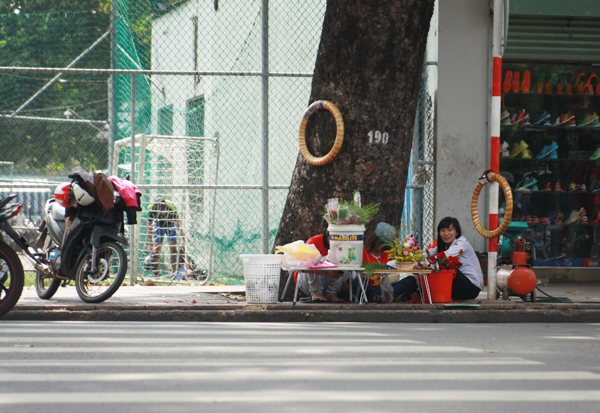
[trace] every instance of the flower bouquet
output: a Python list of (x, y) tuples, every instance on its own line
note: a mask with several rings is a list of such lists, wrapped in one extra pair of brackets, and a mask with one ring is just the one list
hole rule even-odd
[(424, 260), (425, 258), (423, 251), (419, 245), (417, 239), (411, 234), (401, 240), (397, 239), (393, 240), (390, 250), (390, 258), (398, 262), (409, 262), (416, 263)]
[[(454, 270), (460, 268), (462, 264), (457, 256), (450, 256), (446, 255), (445, 251), (440, 251), (427, 257), (426, 263), (419, 263), (419, 267), (422, 268), (424, 267), (433, 269), (433, 273), (437, 273), (441, 270)], [(459, 253), (460, 256), (463, 252), (462, 250)], [(428, 246), (428, 250), (430, 249)]]
[(353, 201), (348, 202), (337, 198), (331, 198), (325, 206), (322, 214), (323, 218), (328, 224), (335, 225), (362, 225), (369, 221), (379, 210), (379, 203), (362, 206), (359, 193), (355, 192)]
[(396, 265), (398, 268), (405, 267), (413, 268), (416, 263), (419, 263), (425, 260), (425, 256), (415, 236), (410, 234), (401, 240), (397, 238), (394, 239), (390, 247), (390, 259), (396, 261)]

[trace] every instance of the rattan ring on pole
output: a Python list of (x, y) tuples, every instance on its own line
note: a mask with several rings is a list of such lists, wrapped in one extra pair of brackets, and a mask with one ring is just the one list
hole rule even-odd
[[(339, 110), (332, 102), (325, 100), (319, 100), (310, 105), (304, 114), (300, 124), (299, 131), (298, 140), (301, 154), (309, 164), (316, 166), (322, 166), (331, 162), (338, 154), (342, 146), (344, 138), (344, 125), (342, 116)], [(314, 157), (309, 151), (306, 145), (306, 128), (309, 118), (314, 112), (321, 108), (323, 108), (329, 111), (334, 117), (336, 125), (336, 137), (332, 149), (324, 157)]]
[[(475, 228), (482, 236), (488, 239), (499, 237), (507, 228), (511, 221), (513, 210), (513, 198), (510, 186), (503, 176), (492, 171), (488, 170), (480, 177), (474, 189), (471, 204), (471, 214)], [(497, 229), (491, 231), (483, 228), (478, 215), (478, 201), (479, 195), (484, 185), (489, 182), (497, 182), (503, 190), (506, 201), (506, 206), (503, 220)]]

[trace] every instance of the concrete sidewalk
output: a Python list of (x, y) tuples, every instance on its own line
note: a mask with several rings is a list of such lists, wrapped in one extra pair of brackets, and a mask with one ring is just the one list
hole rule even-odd
[(299, 303), (293, 307), (291, 302), (267, 304), (250, 304), (245, 302), (243, 286), (122, 286), (111, 299), (99, 304), (88, 304), (79, 299), (74, 287), (68, 286), (60, 289), (51, 300), (42, 300), (38, 298), (34, 287), (26, 287), (17, 306), (2, 318), (6, 320), (59, 320), (148, 321), (291, 322), (496, 322), (598, 322), (600, 318), (600, 283), (562, 284), (538, 285), (536, 304), (524, 300), (519, 297), (512, 297), (508, 300), (488, 300), (486, 293), (482, 292), (478, 299), (459, 304), (360, 304), (351, 303), (335, 304)]

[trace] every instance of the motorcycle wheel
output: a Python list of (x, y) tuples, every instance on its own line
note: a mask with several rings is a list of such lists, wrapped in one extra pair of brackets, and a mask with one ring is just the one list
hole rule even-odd
[(47, 275), (42, 271), (36, 269), (36, 277), (35, 284), (36, 292), (39, 298), (47, 300), (47, 299), (51, 299), (58, 289), (60, 285), (61, 281), (52, 277), (52, 276)]
[(99, 303), (104, 301), (111, 297), (121, 285), (125, 277), (127, 269), (127, 258), (124, 249), (118, 244), (111, 242), (101, 243), (97, 251), (97, 270), (94, 274), (90, 272), (92, 256), (92, 250), (91, 248), (83, 254), (83, 257), (77, 265), (77, 268), (75, 280), (76, 290), (80, 298), (87, 303)]
[(22, 264), (16, 252), (8, 245), (4, 242), (0, 241), (0, 316), (4, 315), (14, 307), (20, 298), (24, 284), (24, 272)]
[(198, 270), (193, 272), (192, 278), (198, 282), (195, 284), (201, 285), (205, 285), (209, 279), (209, 275), (207, 270)]

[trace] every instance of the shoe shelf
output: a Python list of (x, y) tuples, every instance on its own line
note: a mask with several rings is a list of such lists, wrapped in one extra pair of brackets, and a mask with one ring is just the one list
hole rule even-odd
[(577, 224), (557, 224), (552, 225), (532, 225), (523, 235), (533, 247), (532, 250), (534, 266), (560, 266), (583, 267), (591, 267), (600, 266), (600, 250), (596, 242), (597, 236), (598, 226), (583, 225)]
[[(534, 266), (600, 266), (600, 117), (600, 67), (588, 65), (568, 65), (536, 63), (505, 63), (503, 70), (501, 127), (501, 147), (500, 170), (510, 183), (513, 191), (514, 204), (513, 221), (526, 221), (528, 229), (521, 235), (533, 245)], [(503, 198), (501, 193), (500, 218), (502, 220)]]
[(511, 165), (511, 166), (520, 164), (532, 166), (533, 167), (541, 165), (548, 165), (549, 168), (553, 165), (559, 165), (589, 163), (594, 163), (598, 161), (594, 159), (582, 159), (558, 158), (554, 159), (518, 158), (506, 158), (501, 160), (501, 165), (506, 166)]
[[(533, 119), (536, 113), (544, 113), (546, 110), (550, 115), (550, 121), (553, 126), (561, 126), (555, 124), (559, 116), (570, 111), (575, 115), (575, 125), (578, 125), (585, 116), (588, 111), (597, 113), (600, 108), (600, 95), (550, 95), (552, 94), (544, 95), (516, 93), (506, 93), (503, 97), (503, 106), (508, 109), (512, 119), (515, 114), (524, 109), (529, 116), (529, 122), (533, 124)], [(514, 108), (511, 112), (510, 108)]]
[[(600, 192), (582, 191), (577, 190), (571, 191), (566, 190), (558, 191), (553, 188), (549, 190), (536, 190), (522, 191), (517, 189), (513, 192), (519, 192), (522, 194), (526, 194), (534, 198), (531, 202), (556, 202), (565, 203), (582, 202), (582, 197), (588, 197), (596, 194)], [(560, 208), (560, 205), (556, 205), (556, 209)], [(575, 197), (579, 198), (575, 200), (570, 199)]]
[(501, 132), (511, 132), (519, 134), (540, 133), (552, 134), (560, 132), (565, 133), (583, 133), (588, 132), (591, 134), (600, 131), (600, 126), (591, 127), (589, 126), (547, 126), (541, 125), (535, 126), (531, 125), (521, 126), (509, 124), (507, 125), (501, 125)]

